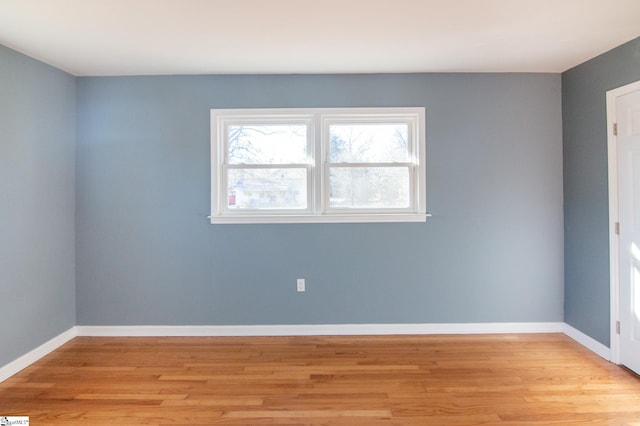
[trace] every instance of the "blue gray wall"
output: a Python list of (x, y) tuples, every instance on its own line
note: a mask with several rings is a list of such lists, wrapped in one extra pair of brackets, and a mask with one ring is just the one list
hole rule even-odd
[(75, 325), (74, 204), (75, 101), (76, 95), (74, 77), (4, 47), (0, 45), (0, 301), (1, 305), (0, 336), (0, 367), (8, 363)]
[(608, 209), (608, 179), (606, 97), (606, 91), (640, 80), (640, 37), (569, 70), (562, 74), (562, 100), (563, 128), (565, 247), (565, 321), (569, 324), (607, 346), (610, 344), (610, 307)]
[[(640, 38), (569, 70), (559, 75), (449, 74), (322, 76), (181, 76), (78, 79), (0, 46), (0, 293), (5, 321), (0, 322), (0, 366), (76, 324), (244, 324), (559, 321), (563, 320), (604, 344), (609, 345), (608, 207), (605, 91), (640, 79)], [(433, 217), (423, 224), (245, 225), (210, 225), (206, 219), (209, 206), (209, 109), (241, 107), (427, 106), (427, 205)], [(306, 277), (309, 290), (302, 295), (295, 292), (296, 277)], [(564, 187), (564, 290), (563, 294), (563, 183)], [(74, 165), (74, 145), (77, 125), (77, 174)], [(74, 266), (74, 240), (79, 261)]]
[[(561, 93), (559, 75), (449, 74), (322, 76), (181, 76), (78, 79), (0, 46), (0, 293), (5, 321), (0, 322), (0, 366), (76, 324), (244, 324), (559, 321), (563, 320), (604, 344), (609, 345), (608, 207), (605, 91), (640, 79), (640, 38), (563, 73)], [(427, 205), (433, 216), (426, 224), (298, 225), (210, 225), (206, 219), (209, 205), (209, 109), (241, 107), (427, 106)], [(309, 289), (303, 295), (295, 292), (296, 277), (306, 277)], [(564, 295), (563, 290), (563, 183), (564, 187)], [(77, 125), (77, 174), (73, 160)], [(74, 265), (74, 241), (79, 262)]]
[[(561, 82), (559, 74), (412, 74), (398, 75), (78, 77), (77, 178), (77, 322), (81, 325), (167, 325), (505, 322), (563, 321), (563, 224)], [(208, 220), (210, 198), (209, 163), (209, 113), (211, 108), (268, 107), (346, 107), (351, 106), (425, 106), (427, 110), (427, 209), (434, 215), (424, 224), (377, 224), (211, 225)], [(295, 279), (307, 278), (307, 293), (295, 292)]]

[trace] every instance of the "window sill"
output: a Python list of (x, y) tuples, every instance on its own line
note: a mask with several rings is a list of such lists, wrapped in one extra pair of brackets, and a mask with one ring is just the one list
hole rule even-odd
[(417, 214), (399, 214), (365, 214), (303, 215), (259, 215), (209, 216), (211, 224), (282, 224), (305, 223), (398, 223), (425, 222), (431, 215), (427, 213)]

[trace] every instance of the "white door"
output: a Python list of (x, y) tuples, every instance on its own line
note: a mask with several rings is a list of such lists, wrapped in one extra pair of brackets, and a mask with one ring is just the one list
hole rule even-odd
[(640, 88), (637, 89), (617, 97), (615, 105), (617, 126), (618, 170), (618, 193), (620, 230), (619, 245), (619, 319), (620, 323), (619, 350), (620, 363), (640, 374)]

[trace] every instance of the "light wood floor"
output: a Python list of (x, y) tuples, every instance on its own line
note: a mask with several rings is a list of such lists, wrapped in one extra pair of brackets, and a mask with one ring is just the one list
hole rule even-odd
[(77, 338), (6, 381), (0, 384), (0, 415), (30, 415), (31, 425), (260, 425), (264, 424), (363, 425), (546, 425), (566, 424), (613, 425), (640, 425), (640, 379), (625, 369), (608, 363), (561, 334), (528, 335), (316, 337), (162, 338)]

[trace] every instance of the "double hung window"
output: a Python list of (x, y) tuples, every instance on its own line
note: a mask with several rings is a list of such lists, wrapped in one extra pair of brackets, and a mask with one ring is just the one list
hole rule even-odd
[(356, 109), (297, 109), (211, 110), (211, 223), (251, 223), (384, 222), (421, 221), (426, 220), (425, 197), (424, 108), (362, 108)]

